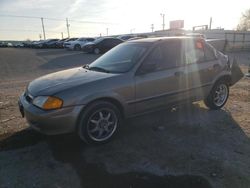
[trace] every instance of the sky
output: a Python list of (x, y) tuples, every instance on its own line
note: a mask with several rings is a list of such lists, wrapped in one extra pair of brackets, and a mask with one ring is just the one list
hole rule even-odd
[(241, 15), (245, 10), (250, 8), (250, 0), (233, 0), (229, 1), (223, 0), (162, 0), (0, 0), (0, 40), (24, 40), (28, 39), (35, 40), (39, 40), (39, 35), (43, 36), (41, 19), (39, 18), (44, 17), (44, 23), (46, 38), (62, 38), (62, 32), (64, 37), (67, 37), (66, 18), (70, 19), (69, 20), (70, 37), (92, 37), (101, 35), (103, 36), (107, 35), (107, 27), (109, 35), (132, 33), (151, 32), (151, 24), (154, 24), (154, 30), (162, 30), (162, 20), (161, 13), (165, 15), (165, 29), (169, 29), (169, 21), (174, 20), (184, 20), (184, 29), (190, 29), (196, 25), (203, 25), (208, 24), (211, 16), (213, 19), (212, 28), (216, 28), (221, 27), (227, 29), (235, 29), (240, 19)]

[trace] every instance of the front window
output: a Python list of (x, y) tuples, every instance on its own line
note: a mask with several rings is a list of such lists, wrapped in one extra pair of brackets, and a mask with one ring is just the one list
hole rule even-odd
[(96, 40), (92, 41), (96, 44), (104, 40), (106, 38), (99, 37), (101, 38), (97, 38)]
[(115, 47), (105, 54), (89, 65), (89, 69), (92, 70), (98, 70), (106, 72), (117, 73), (121, 73), (126, 72), (132, 68), (139, 60), (146, 51), (149, 45), (150, 44), (136, 43), (125, 43), (127, 44), (122, 44)]

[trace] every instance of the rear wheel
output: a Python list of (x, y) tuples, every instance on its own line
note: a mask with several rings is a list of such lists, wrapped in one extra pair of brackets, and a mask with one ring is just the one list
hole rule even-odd
[(222, 108), (225, 104), (228, 98), (229, 94), (229, 87), (227, 82), (222, 80), (216, 83), (208, 96), (204, 101), (205, 105), (211, 109), (218, 109)]
[(77, 51), (81, 50), (81, 46), (78, 44), (77, 43), (74, 47), (74, 50), (78, 50)]
[(81, 118), (80, 123), (78, 129), (78, 133), (81, 139), (87, 143), (100, 144), (107, 142), (113, 138), (122, 122), (122, 118), (121, 114), (119, 110), (116, 106), (109, 102), (103, 101), (99, 101), (92, 104), (86, 109)]

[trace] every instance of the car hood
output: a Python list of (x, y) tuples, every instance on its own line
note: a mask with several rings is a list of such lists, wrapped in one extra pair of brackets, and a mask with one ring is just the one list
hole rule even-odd
[(108, 78), (114, 76), (115, 74), (106, 73), (87, 70), (81, 67), (77, 67), (79, 68), (75, 68), (57, 72), (40, 77), (31, 82), (28, 87), (28, 91), (32, 96), (47, 95), (52, 95), (59, 92), (69, 88), (88, 83), (102, 79)]

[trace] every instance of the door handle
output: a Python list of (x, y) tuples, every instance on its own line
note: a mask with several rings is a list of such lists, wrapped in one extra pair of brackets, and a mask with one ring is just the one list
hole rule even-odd
[(185, 75), (184, 74), (184, 72), (180, 71), (178, 71), (173, 74), (178, 77)]

